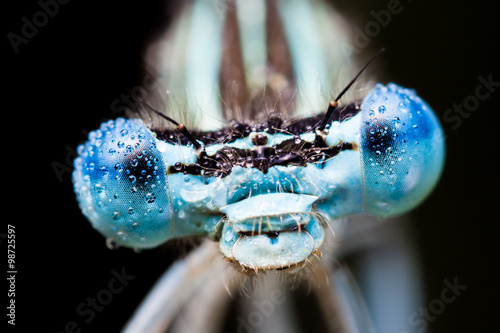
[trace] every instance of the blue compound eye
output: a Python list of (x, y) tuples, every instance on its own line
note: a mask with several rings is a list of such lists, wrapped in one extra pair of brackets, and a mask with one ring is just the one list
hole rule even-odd
[(400, 87), (394, 84), (383, 85), (379, 84), (365, 97), (362, 106), (361, 135), (362, 170), (365, 212), (379, 216), (394, 216), (405, 212), (417, 206), (431, 191), (438, 180), (442, 170), (444, 161), (444, 139), (442, 130), (438, 121), (430, 107), (411, 90)]
[(138, 120), (127, 120), (120, 118), (115, 121), (110, 121), (101, 125), (100, 129), (90, 133), (88, 142), (78, 148), (79, 156), (75, 161), (75, 169), (73, 175), (74, 188), (80, 207), (84, 214), (99, 232), (121, 245), (140, 248), (150, 248), (164, 242), (171, 234), (172, 207), (169, 195), (169, 189), (162, 155), (158, 150), (152, 133)]

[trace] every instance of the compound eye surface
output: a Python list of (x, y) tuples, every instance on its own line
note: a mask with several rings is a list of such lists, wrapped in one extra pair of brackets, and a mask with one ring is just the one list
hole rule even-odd
[(103, 123), (99, 129), (89, 134), (89, 141), (78, 147), (79, 157), (75, 159), (73, 177), (74, 189), (82, 212), (100, 233), (121, 245), (140, 248), (149, 248), (163, 243), (171, 234), (172, 207), (168, 193), (169, 188), (162, 156), (156, 146), (156, 140), (140, 120), (127, 120), (119, 117), (117, 120)]
[(364, 200), (365, 211), (376, 216), (392, 216), (401, 214), (415, 207), (431, 192), (438, 180), (443, 168), (445, 151), (443, 134), (440, 124), (430, 107), (411, 90), (403, 88), (391, 83), (386, 86), (379, 84), (364, 98), (362, 106), (361, 139)]

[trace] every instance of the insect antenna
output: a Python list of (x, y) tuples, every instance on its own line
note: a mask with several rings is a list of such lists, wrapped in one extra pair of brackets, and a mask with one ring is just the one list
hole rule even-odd
[(196, 150), (203, 150), (203, 148), (200, 144), (192, 135), (187, 129), (185, 125), (177, 122), (171, 118), (165, 115), (160, 111), (155, 109), (147, 103), (143, 102), (144, 105), (149, 109), (154, 112), (161, 117), (165, 119), (176, 126), (177, 126), (177, 130), (178, 130), (192, 143)]
[(319, 131), (323, 131), (331, 117), (333, 113), (338, 106), (338, 102), (342, 96), (346, 93), (355, 82), (374, 59), (383, 52), (385, 51), (385, 48), (381, 48), (376, 54), (372, 56), (362, 68), (349, 83), (340, 93), (335, 99), (330, 102), (325, 116), (322, 120), (318, 125), (317, 128)]

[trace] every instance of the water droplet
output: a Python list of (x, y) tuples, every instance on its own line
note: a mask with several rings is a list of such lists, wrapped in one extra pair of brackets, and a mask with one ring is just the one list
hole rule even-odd
[(127, 145), (126, 150), (128, 152), (132, 152), (133, 151), (133, 147), (131, 145)]
[(120, 213), (118, 211), (114, 211), (116, 212), (113, 212), (113, 217), (112, 217), (115, 221), (120, 219), (121, 217)]
[(98, 193), (100, 194), (101, 193), (104, 191), (104, 187), (99, 183), (96, 183), (94, 186), (94, 190)]
[(136, 177), (134, 175), (130, 175), (132, 176), (128, 176), (130, 177), (128, 178), (131, 183), (135, 183), (136, 181)]
[(147, 203), (153, 203), (155, 201), (156, 197), (154, 193), (147, 193), (145, 197)]
[(117, 152), (116, 151), (114, 148), (110, 148), (109, 150), (109, 154), (111, 154), (111, 155)]
[(115, 250), (119, 248), (119, 244), (117, 244), (115, 240), (111, 238), (106, 238), (106, 247), (111, 250)]
[(379, 113), (383, 114), (384, 112), (385, 114), (386, 109), (387, 108), (383, 105), (381, 105), (381, 107), (380, 105), (378, 109)]
[(123, 128), (120, 132), (121, 136), (124, 137), (128, 136), (128, 130), (124, 129)]
[(118, 148), (123, 148), (125, 145), (126, 144), (122, 141), (118, 141), (118, 142), (117, 144)]
[(385, 213), (389, 213), (391, 211), (392, 207), (389, 203), (383, 202), (378, 202), (377, 205), (381, 212)]
[(179, 162), (177, 162), (176, 164), (175, 162), (174, 169), (178, 170), (178, 171), (182, 169), (182, 164)]
[(370, 109), (368, 113), (369, 116), (373, 117), (375, 115), (375, 111), (372, 109)]
[(183, 218), (187, 215), (185, 214), (184, 210), (180, 210), (178, 213), (178, 217), (182, 219)]

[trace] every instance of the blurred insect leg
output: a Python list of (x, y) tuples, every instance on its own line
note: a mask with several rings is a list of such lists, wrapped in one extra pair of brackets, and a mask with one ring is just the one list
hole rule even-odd
[(189, 299), (193, 297), (203, 285), (215, 278), (222, 279), (216, 276), (222, 276), (224, 269), (224, 263), (220, 255), (218, 244), (210, 241), (206, 241), (186, 258), (175, 263), (171, 268), (166, 271), (146, 297), (126, 326), (122, 332), (127, 333), (134, 333), (138, 332), (149, 333), (156, 333), (165, 332), (179, 313)]
[(169, 332), (174, 333), (196, 332), (211, 333), (218, 333), (222, 331), (227, 314), (232, 301), (231, 295), (237, 292), (237, 285), (234, 284), (229, 287), (224, 284), (225, 264), (221, 258), (218, 259), (217, 269), (213, 268), (212, 273), (208, 276), (202, 279), (202, 284), (195, 290), (191, 291), (191, 296), (186, 305), (175, 319)]
[(328, 333), (373, 333), (375, 332), (361, 295), (354, 281), (346, 267), (342, 267), (336, 266), (330, 273), (329, 280), (319, 284), (313, 290), (318, 298), (321, 309), (328, 325)]

